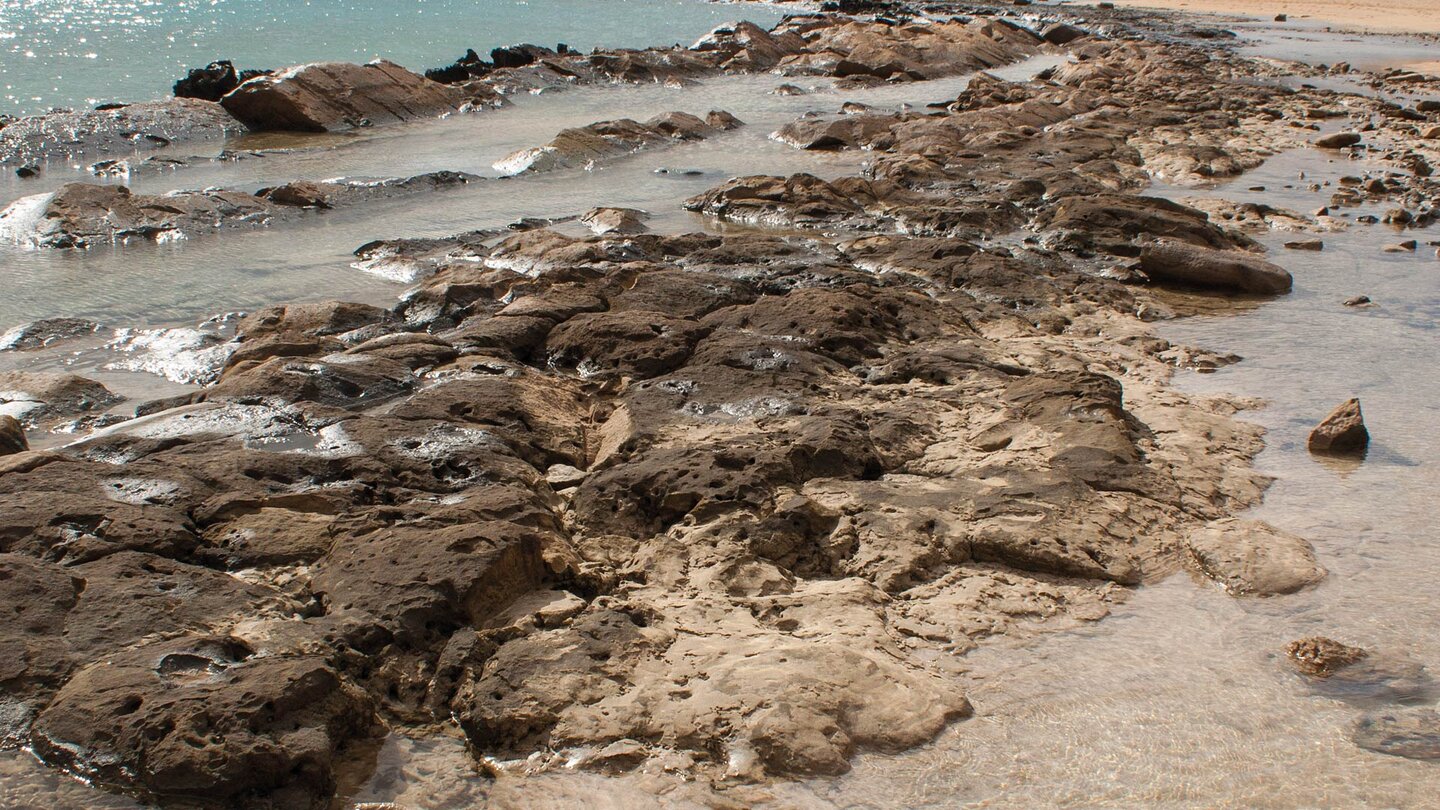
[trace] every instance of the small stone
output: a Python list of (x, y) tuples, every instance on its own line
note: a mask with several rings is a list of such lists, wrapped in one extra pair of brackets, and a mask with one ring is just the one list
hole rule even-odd
[(646, 212), (636, 209), (626, 208), (602, 207), (592, 209), (581, 215), (578, 221), (599, 236), (610, 233), (627, 234), (643, 233), (649, 229), (643, 224), (651, 216)]
[(1304, 539), (1263, 522), (1232, 519), (1216, 520), (1186, 539), (1191, 556), (1205, 575), (1219, 583), (1233, 596), (1272, 596), (1294, 593), (1319, 582), (1326, 576), (1326, 571), (1317, 562), (1310, 544)]
[(1362, 453), (1368, 444), (1369, 434), (1364, 422), (1360, 402), (1357, 398), (1352, 398), (1337, 407), (1313, 429), (1308, 438), (1308, 448), (1312, 452), (1345, 454), (1346, 453)]
[(36, 165), (31, 164), (22, 166), (16, 169), (15, 174), (22, 179), (31, 179), (39, 176), (40, 172), (40, 168)]
[(1314, 216), (1319, 217), (1327, 217), (1331, 215), (1329, 207), (1321, 207), (1314, 212)]
[(1412, 240), (1385, 246), (1382, 251), (1386, 253), (1398, 253), (1415, 252), (1418, 246), (1416, 241)]
[(1378, 194), (1382, 194), (1386, 192), (1387, 188), (1383, 180), (1378, 178), (1372, 178), (1364, 182), (1363, 187), (1367, 193)]
[(1366, 305), (1372, 303), (1371, 299), (1367, 296), (1363, 295), (1359, 295), (1348, 299), (1343, 302), (1344, 306), (1351, 307), (1356, 307)]
[(802, 88), (789, 83), (779, 85), (771, 91), (772, 94), (782, 96), (792, 96), (805, 95), (806, 91)]
[(563, 489), (577, 485), (587, 477), (588, 473), (566, 464), (554, 464), (547, 470), (545, 476), (548, 483), (557, 490)]
[(1329, 677), (1337, 671), (1368, 657), (1368, 652), (1361, 648), (1353, 647), (1325, 637), (1316, 636), (1299, 639), (1286, 646), (1286, 654), (1294, 665), (1302, 672), (1313, 677), (1324, 678)]
[(1319, 239), (1304, 239), (1284, 243), (1284, 248), (1292, 250), (1315, 251), (1322, 251), (1324, 247), (1324, 242)]
[(1430, 126), (1421, 131), (1420, 136), (1422, 139), (1431, 140), (1435, 140), (1440, 139), (1440, 126)]
[(1382, 221), (1387, 224), (1405, 225), (1412, 222), (1414, 218), (1412, 214), (1407, 210), (1402, 208), (1388, 210), (1382, 219)]
[(1357, 145), (1362, 142), (1362, 136), (1355, 132), (1340, 132), (1320, 137), (1314, 141), (1314, 145), (1319, 148), (1336, 149), (1346, 148)]
[(1274, 21), (1279, 22), (1285, 22), (1289, 19), (1286, 14), (1278, 14), (1274, 17)]

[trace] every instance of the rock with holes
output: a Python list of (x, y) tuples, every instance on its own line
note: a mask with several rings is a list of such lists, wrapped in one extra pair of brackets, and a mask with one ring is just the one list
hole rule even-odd
[(30, 740), (40, 758), (77, 775), (126, 790), (143, 798), (164, 803), (204, 803), (217, 805), (308, 809), (326, 807), (335, 786), (335, 761), (342, 752), (379, 729), (371, 700), (318, 657), (257, 654), (241, 642), (222, 636), (193, 636), (141, 646), (105, 658), (76, 672), (36, 720)]

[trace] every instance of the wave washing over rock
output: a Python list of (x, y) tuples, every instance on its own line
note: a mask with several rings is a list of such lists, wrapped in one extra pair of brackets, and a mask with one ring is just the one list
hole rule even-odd
[[(462, 734), (480, 768), (500, 777), (566, 771), (646, 774), (653, 790), (721, 807), (757, 804), (782, 780), (846, 773), (857, 753), (913, 749), (973, 712), (958, 674), (962, 657), (991, 635), (1101, 618), (1132, 589), (1185, 568), (1242, 597), (1296, 593), (1327, 575), (1305, 539), (1233, 515), (1259, 501), (1269, 480), (1249, 468), (1261, 431), (1234, 420), (1236, 401), (1187, 397), (1167, 386), (1177, 365), (1233, 362), (1157, 338), (1149, 327), (1169, 290), (1281, 296), (1294, 280), (1231, 220), (1143, 192), (1154, 177), (1195, 185), (1242, 172), (1314, 134), (1301, 126), (1331, 95), (1262, 85), (1275, 68), (1175, 37), (1105, 36), (1103, 30), (1033, 30), (1000, 18), (930, 21), (796, 15), (769, 32), (745, 24), (722, 29), (689, 49), (553, 54), (444, 85), (391, 66), (306, 65), (245, 82), (220, 103), (252, 126), (328, 130), (458, 112), (470, 99), (555, 81), (682, 82), (725, 71), (835, 77), (842, 87), (932, 79), (1054, 51), (1071, 61), (1029, 82), (978, 74), (963, 93), (919, 111), (840, 111), (801, 118), (775, 134), (797, 150), (868, 150), (862, 174), (737, 175), (684, 202), (702, 232), (643, 233), (645, 212), (602, 207), (580, 217), (596, 236), (552, 226), (367, 243), (356, 266), (419, 283), (393, 308), (340, 302), (280, 304), (245, 315), (229, 330), (120, 332), (113, 366), (206, 384), (189, 394), (151, 402), (63, 447), (0, 456), (0, 592), (17, 613), (0, 631), (3, 738), (91, 784), (165, 806), (323, 808), (387, 732)], [(211, 191), (136, 196), (121, 187), (76, 185), (10, 207), (0, 226), (45, 246), (79, 246), (222, 226), (472, 180), (454, 173), (373, 185), (298, 182), (252, 194)], [(507, 171), (555, 169), (734, 128), (733, 116), (673, 114), (649, 121), (603, 121), (506, 160)], [(0, 376), (0, 406), (32, 429), (115, 402), (98, 381)], [(1428, 167), (1436, 148), (1421, 143), (1397, 158)], [(1431, 194), (1434, 185), (1418, 170), (1402, 193)]]

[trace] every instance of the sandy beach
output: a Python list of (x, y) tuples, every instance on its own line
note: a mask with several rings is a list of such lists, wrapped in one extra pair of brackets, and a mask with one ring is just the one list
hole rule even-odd
[(1136, 7), (1172, 9), (1201, 13), (1230, 14), (1263, 17), (1285, 14), (1293, 21), (1309, 19), (1341, 27), (1370, 31), (1412, 33), (1440, 33), (1440, 6), (1433, 0), (1389, 0), (1382, 2), (1367, 0), (1116, 0), (1117, 5)]

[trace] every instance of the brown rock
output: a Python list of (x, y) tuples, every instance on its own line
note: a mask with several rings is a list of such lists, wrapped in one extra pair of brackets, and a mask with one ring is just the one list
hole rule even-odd
[(1292, 285), (1292, 278), (1288, 271), (1253, 254), (1241, 251), (1208, 249), (1171, 240), (1162, 240), (1147, 245), (1140, 255), (1140, 269), (1154, 280), (1176, 282), (1187, 285), (1225, 289), (1250, 293), (1271, 295), (1288, 292)]
[(1326, 572), (1317, 562), (1310, 544), (1303, 539), (1262, 522), (1228, 518), (1213, 522), (1187, 539), (1187, 547), (1203, 573), (1220, 583), (1233, 595), (1269, 596), (1293, 593), (1315, 584), (1324, 578)]
[(1362, 454), (1369, 442), (1369, 434), (1364, 422), (1359, 399), (1353, 398), (1338, 406), (1309, 434), (1308, 447), (1313, 452), (1344, 454)]
[(89, 666), (70, 679), (36, 721), (31, 739), (37, 754), (51, 764), (144, 795), (171, 802), (248, 803), (260, 798), (274, 806), (307, 810), (326, 806), (335, 784), (333, 759), (345, 742), (369, 735), (377, 724), (371, 701), (317, 657), (255, 656), (247, 646), (232, 639), (196, 637), (138, 647)]
[(331, 131), (438, 116), (460, 110), (467, 100), (467, 94), (459, 88), (434, 82), (386, 60), (361, 65), (337, 62), (301, 65), (249, 80), (227, 95), (221, 102), (225, 109), (254, 130)]
[(8, 415), (0, 415), (0, 456), (13, 454), (25, 451), (29, 449), (23, 425), (15, 417)]
[(1340, 132), (1322, 136), (1314, 141), (1315, 147), (1330, 149), (1340, 149), (1358, 145), (1363, 139), (1359, 133), (1351, 132)]
[(1324, 242), (1320, 239), (1305, 239), (1285, 242), (1284, 247), (1291, 250), (1314, 251), (1322, 251), (1324, 248)]

